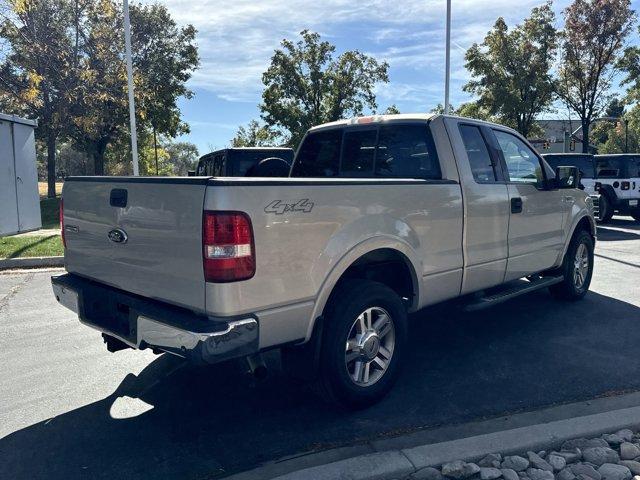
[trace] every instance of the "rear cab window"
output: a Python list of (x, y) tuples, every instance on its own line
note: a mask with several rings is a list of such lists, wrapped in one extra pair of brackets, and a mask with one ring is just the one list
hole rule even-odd
[(624, 156), (600, 156), (596, 157), (596, 162), (597, 178), (613, 178), (620, 179), (640, 177), (640, 157), (632, 156)]
[(387, 178), (441, 179), (441, 171), (436, 149), (428, 124), (423, 122), (411, 123), (385, 123), (363, 126), (349, 126), (309, 132), (305, 138), (296, 157), (291, 175), (293, 177)]

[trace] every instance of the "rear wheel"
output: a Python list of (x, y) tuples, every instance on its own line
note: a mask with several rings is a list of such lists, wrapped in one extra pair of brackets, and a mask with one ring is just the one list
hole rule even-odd
[(380, 283), (364, 280), (351, 280), (342, 284), (325, 312), (325, 323), (321, 353), (319, 386), (324, 397), (330, 402), (349, 408), (364, 408), (382, 399), (391, 388), (397, 379), (406, 346), (407, 328), (406, 311), (401, 299), (392, 289)]
[(580, 230), (574, 234), (566, 254), (559, 272), (564, 277), (562, 282), (550, 287), (550, 292), (554, 297), (565, 300), (576, 300), (581, 299), (585, 295), (589, 288), (593, 272), (593, 257), (594, 243), (590, 234), (584, 230)]
[(601, 195), (599, 201), (599, 206), (597, 220), (600, 223), (606, 223), (610, 221), (613, 215), (613, 207), (610, 201), (606, 195)]

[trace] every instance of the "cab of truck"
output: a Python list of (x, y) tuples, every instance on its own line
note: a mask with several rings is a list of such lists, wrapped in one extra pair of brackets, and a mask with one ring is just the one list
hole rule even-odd
[(207, 154), (199, 159), (197, 167), (194, 173), (195, 176), (222, 177), (235, 177), (256, 176), (254, 173), (261, 162), (267, 159), (277, 158), (285, 162), (287, 167), (291, 166), (294, 154), (293, 149), (284, 147), (235, 147), (218, 150)]

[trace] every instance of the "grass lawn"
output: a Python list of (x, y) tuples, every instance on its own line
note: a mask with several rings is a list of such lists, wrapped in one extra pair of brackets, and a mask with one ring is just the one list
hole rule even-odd
[(45, 229), (59, 228), (59, 208), (60, 198), (59, 197), (55, 198), (41, 198), (40, 203), (41, 214), (42, 220), (42, 228)]
[[(47, 196), (48, 187), (47, 186), (47, 182), (38, 182), (38, 187), (40, 198), (46, 198)], [(56, 195), (60, 197), (62, 190), (63, 182), (56, 182)]]
[(40, 257), (45, 256), (62, 256), (64, 253), (60, 235), (42, 236), (24, 235), (22, 236), (4, 237), (0, 239), (0, 258)]

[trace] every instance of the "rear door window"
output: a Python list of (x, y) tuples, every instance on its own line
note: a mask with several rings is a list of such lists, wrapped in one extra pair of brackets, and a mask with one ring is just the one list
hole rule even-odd
[(333, 177), (338, 175), (343, 129), (331, 129), (322, 131), (312, 132), (306, 136), (301, 146), (295, 161), (291, 174), (292, 177)]
[(381, 126), (379, 130), (375, 166), (375, 177), (410, 178), (441, 179), (440, 167), (434, 143), (428, 125), (417, 123), (419, 124), (391, 125)]
[(474, 179), (479, 183), (493, 183), (497, 181), (497, 175), (495, 165), (493, 164), (489, 150), (480, 130), (477, 126), (467, 125), (460, 125), (460, 131)]

